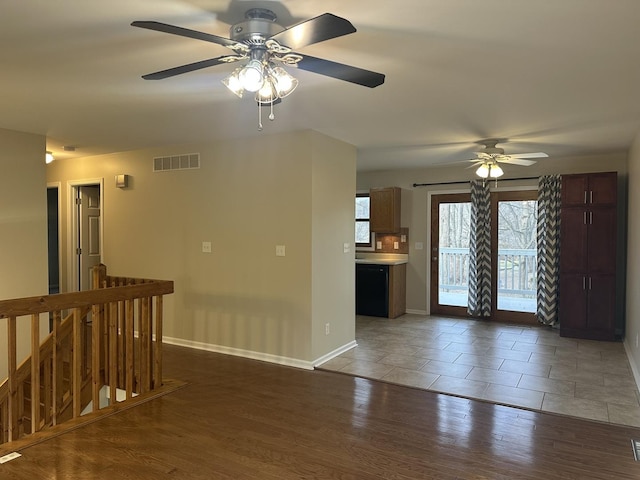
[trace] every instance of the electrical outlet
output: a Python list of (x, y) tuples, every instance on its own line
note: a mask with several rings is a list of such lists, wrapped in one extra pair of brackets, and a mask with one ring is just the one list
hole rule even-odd
[(202, 244), (202, 252), (205, 253), (211, 253), (212, 251), (212, 246), (211, 242), (205, 241), (203, 241)]
[(276, 256), (279, 256), (284, 257), (286, 252), (285, 247), (284, 245), (276, 245)]
[(329, 335), (330, 333), (330, 323), (326, 323), (325, 326), (325, 335)]
[(393, 248), (397, 250), (398, 248), (399, 250), (399, 242), (395, 241), (393, 244)]

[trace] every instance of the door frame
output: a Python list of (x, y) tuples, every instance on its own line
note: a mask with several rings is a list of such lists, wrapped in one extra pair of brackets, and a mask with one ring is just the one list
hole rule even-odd
[(61, 291), (62, 285), (62, 237), (61, 239), (62, 233), (62, 187), (61, 182), (47, 182), (47, 190), (55, 189), (57, 194), (57, 207), (58, 211), (57, 226), (57, 243), (58, 249), (57, 253), (58, 271), (58, 291)]
[(89, 186), (98, 186), (100, 197), (100, 217), (99, 221), (100, 229), (100, 261), (104, 264), (104, 256), (103, 258), (104, 247), (104, 178), (89, 178), (91, 179), (73, 180), (67, 182), (67, 243), (68, 247), (67, 252), (68, 257), (67, 266), (67, 277), (66, 285), (69, 292), (79, 291), (80, 286), (77, 284), (76, 280), (79, 268), (78, 259), (76, 252), (79, 247), (77, 233), (80, 227), (75, 201), (80, 187)]

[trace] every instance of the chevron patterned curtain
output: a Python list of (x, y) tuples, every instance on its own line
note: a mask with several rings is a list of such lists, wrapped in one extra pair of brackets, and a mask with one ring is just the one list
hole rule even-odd
[(468, 292), (468, 314), (475, 317), (488, 317), (491, 313), (491, 257), (490, 194), (488, 182), (477, 180), (471, 182), (471, 220), (469, 269)]
[(557, 175), (541, 176), (539, 180), (538, 199), (537, 248), (537, 317), (539, 322), (546, 325), (554, 326), (558, 324), (559, 257), (561, 186), (561, 176)]

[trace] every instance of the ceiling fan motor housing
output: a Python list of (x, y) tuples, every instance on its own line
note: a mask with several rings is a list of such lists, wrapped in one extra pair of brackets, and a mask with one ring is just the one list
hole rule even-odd
[(250, 44), (264, 44), (265, 40), (285, 29), (275, 22), (277, 17), (273, 12), (267, 9), (257, 8), (246, 11), (245, 17), (245, 21), (232, 25), (230, 29), (230, 38), (235, 41)]

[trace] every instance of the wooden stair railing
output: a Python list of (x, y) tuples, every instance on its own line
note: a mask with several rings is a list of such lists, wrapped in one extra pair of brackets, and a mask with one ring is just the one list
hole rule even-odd
[[(98, 265), (92, 272), (92, 289), (86, 291), (0, 301), (0, 319), (6, 319), (7, 333), (8, 376), (0, 385), (0, 444), (10, 442), (78, 417), (91, 401), (93, 413), (100, 409), (101, 390), (106, 386), (111, 405), (118, 400), (118, 391), (124, 391), (125, 401), (158, 388), (162, 385), (162, 329), (163, 295), (173, 293), (173, 282), (108, 276), (104, 265)], [(18, 325), (23, 329), (30, 328), (30, 354), (18, 365)], [(50, 333), (41, 340), (40, 329), (41, 315), (49, 315)]]

